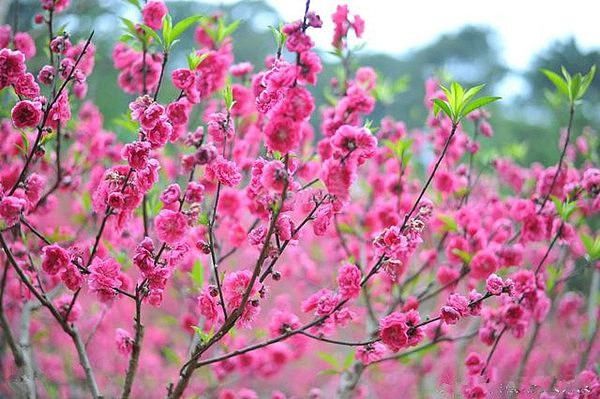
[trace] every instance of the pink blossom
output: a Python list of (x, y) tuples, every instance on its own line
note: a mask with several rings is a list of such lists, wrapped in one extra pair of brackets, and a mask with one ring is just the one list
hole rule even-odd
[(142, 241), (136, 248), (135, 253), (133, 257), (133, 263), (145, 274), (150, 274), (155, 265), (154, 250), (153, 240), (146, 236)]
[(241, 77), (252, 72), (253, 68), (252, 64), (248, 62), (242, 62), (231, 66), (230, 69), (231, 74), (236, 77)]
[(70, 264), (60, 273), (60, 277), (63, 282), (68, 289), (72, 291), (76, 291), (81, 288), (84, 282), (84, 279), (81, 273), (75, 265)]
[(41, 175), (37, 173), (33, 173), (25, 180), (25, 194), (30, 204), (37, 204), (41, 197), (46, 184), (46, 178)]
[(225, 114), (221, 113), (214, 113), (209, 116), (209, 119), (207, 125), (207, 131), (209, 135), (213, 138), (214, 142), (218, 144), (222, 144), (227, 141), (232, 139), (235, 133), (233, 127), (232, 119)]
[(51, 10), (57, 13), (59, 13), (63, 11), (69, 6), (70, 2), (70, 0), (41, 0), (42, 7), (46, 10)]
[(187, 220), (184, 215), (180, 212), (167, 209), (162, 209), (155, 219), (154, 224), (158, 238), (166, 243), (170, 245), (176, 244), (182, 240), (188, 228)]
[(493, 274), (489, 275), (486, 281), (486, 288), (488, 292), (494, 295), (499, 295), (503, 292), (504, 284), (503, 280), (498, 276), (496, 274)]
[(0, 49), (0, 89), (16, 82), (18, 78), (26, 72), (25, 57), (23, 53), (19, 51), (15, 51), (5, 48)]
[(401, 349), (408, 346), (408, 330), (409, 328), (406, 322), (406, 317), (404, 313), (394, 312), (389, 315), (381, 319), (379, 325), (379, 334), (383, 343), (393, 352), (397, 352)]
[(117, 346), (117, 351), (123, 355), (128, 355), (132, 352), (134, 340), (128, 332), (118, 327), (115, 331), (115, 339)]
[(382, 359), (385, 353), (385, 346), (378, 342), (359, 347), (356, 351), (356, 357), (359, 361), (365, 365), (367, 365)]
[(163, 19), (168, 12), (167, 8), (162, 0), (151, 0), (147, 2), (142, 10), (142, 14), (144, 23), (145, 24), (156, 31), (162, 27)]
[(10, 44), (10, 41), (12, 33), (12, 29), (10, 25), (0, 25), (0, 48), (8, 48)]
[(600, 192), (600, 169), (594, 168), (589, 168), (584, 171), (583, 176), (582, 185), (588, 193), (592, 196), (597, 196)]
[(311, 51), (307, 51), (300, 54), (300, 63), (302, 67), (299, 73), (298, 78), (299, 81), (306, 84), (315, 85), (317, 82), (317, 78), (318, 74), (322, 71), (322, 64), (319, 56), (315, 53)]
[(175, 87), (181, 90), (185, 90), (189, 88), (194, 84), (195, 80), (195, 75), (190, 69), (177, 69), (172, 72), (171, 76), (173, 84)]
[(240, 173), (236, 164), (232, 161), (227, 160), (222, 157), (218, 157), (210, 166), (210, 171), (218, 181), (222, 184), (226, 186), (232, 187), (237, 186), (240, 182), (242, 177)]
[(356, 167), (350, 159), (343, 164), (330, 159), (323, 164), (322, 175), (321, 177), (329, 192), (341, 201), (345, 201), (349, 199), (349, 193), (350, 187), (356, 178)]
[(343, 299), (355, 298), (359, 295), (360, 291), (361, 273), (357, 266), (352, 264), (346, 264), (339, 268), (337, 282), (338, 280), (339, 291)]
[(498, 267), (498, 260), (495, 254), (488, 249), (477, 252), (472, 259), (470, 264), (471, 270), (471, 274), (474, 278), (481, 279), (486, 279), (488, 276), (496, 271)]
[(186, 191), (185, 196), (186, 201), (193, 203), (199, 203), (203, 201), (205, 189), (204, 185), (200, 183), (192, 181), (188, 183)]
[(218, 301), (217, 297), (211, 294), (210, 290), (204, 289), (200, 294), (197, 299), (197, 303), (198, 309), (200, 314), (205, 317), (210, 326), (218, 320), (219, 314), (219, 310), (220, 308), (217, 301)]
[(441, 308), (440, 318), (447, 324), (456, 324), (459, 319), (464, 316), (468, 315), (469, 309), (469, 300), (465, 297), (461, 295), (457, 294), (451, 294), (446, 301), (446, 305)]
[(22, 32), (18, 32), (13, 36), (13, 41), (16, 49), (22, 52), (26, 59), (30, 59), (34, 57), (36, 53), (36, 49), (34, 40), (28, 33)]
[[(233, 309), (237, 307), (241, 304), (243, 296), (250, 282), (252, 274), (249, 270), (244, 270), (242, 271), (229, 273), (225, 278), (223, 282), (223, 294), (228, 305)], [(250, 297), (254, 296), (258, 291), (260, 286), (259, 284), (255, 284), (250, 292)]]
[(465, 359), (465, 366), (467, 367), (469, 375), (476, 375), (484, 368), (484, 363), (483, 359), (479, 354), (475, 352), (471, 352)]
[(337, 151), (337, 157), (342, 158), (350, 156), (356, 157), (360, 163), (373, 156), (377, 146), (377, 139), (365, 128), (359, 128), (348, 125), (343, 125), (335, 133), (331, 140), (332, 145)]
[(325, 234), (331, 222), (333, 215), (332, 207), (328, 204), (321, 207), (317, 210), (313, 224), (313, 230), (315, 235), (320, 236)]
[(263, 168), (262, 180), (262, 184), (268, 189), (274, 190), (276, 192), (281, 193), (285, 185), (288, 180), (288, 173), (282, 161), (275, 161), (267, 162)]
[(166, 114), (168, 118), (174, 126), (179, 126), (187, 124), (188, 118), (189, 108), (185, 100), (179, 100), (169, 104), (166, 109)]
[(306, 313), (314, 311), (315, 314), (321, 316), (325, 315), (329, 315), (334, 309), (338, 303), (339, 299), (337, 295), (332, 291), (327, 289), (323, 289), (313, 294), (308, 298), (302, 302), (301, 307), (302, 311)]
[(464, 388), (463, 391), (464, 397), (467, 399), (485, 399), (487, 394), (486, 390), (481, 386), (479, 385), (472, 385), (474, 386), (469, 386)]
[(59, 124), (63, 124), (71, 119), (71, 110), (67, 91), (65, 89), (58, 97), (52, 106), (49, 113), (47, 123), (50, 126), (56, 128)]
[(277, 151), (283, 154), (286, 154), (295, 150), (299, 144), (300, 140), (300, 125), (290, 118), (282, 117), (278, 117), (273, 120), (269, 121), (265, 128), (266, 144), (269, 150), (273, 151)]
[(146, 132), (148, 140), (151, 144), (152, 148), (159, 148), (165, 145), (171, 136), (173, 132), (173, 127), (168, 121), (164, 119), (159, 119), (152, 129)]
[(57, 244), (53, 244), (42, 247), (42, 269), (47, 273), (52, 275), (56, 275), (60, 271), (68, 266), (70, 259), (68, 252)]
[[(224, 279), (222, 285), (223, 295), (228, 308), (232, 311), (240, 306), (251, 281), (252, 273), (248, 270), (241, 270), (243, 271), (229, 273)], [(262, 284), (255, 282), (249, 291), (248, 300), (238, 323), (243, 327), (248, 327), (260, 310), (258, 294), (261, 289)]]
[(35, 81), (34, 76), (30, 73), (25, 73), (19, 77), (16, 81), (14, 85), (15, 91), (19, 96), (31, 98), (37, 98), (40, 94), (40, 90), (39, 86)]
[(49, 65), (44, 65), (40, 70), (37, 76), (38, 80), (43, 84), (45, 85), (49, 85), (53, 82), (55, 75), (55, 68)]
[(82, 308), (80, 304), (73, 300), (73, 296), (65, 294), (59, 297), (55, 302), (55, 306), (62, 317), (67, 319), (67, 321), (71, 323), (77, 321), (80, 317), (82, 312)]
[(301, 326), (300, 319), (294, 314), (288, 311), (280, 310), (275, 310), (272, 315), (269, 324), (269, 335), (272, 337), (276, 337), (289, 331), (296, 329)]
[(546, 236), (547, 228), (543, 221), (541, 217), (535, 214), (533, 214), (524, 219), (521, 234), (521, 242), (526, 243), (534, 241), (538, 241), (542, 240)]
[(36, 101), (22, 100), (17, 103), (12, 109), (11, 114), (12, 119), (15, 126), (19, 129), (36, 127), (40, 123), (42, 116), (42, 104)]
[(150, 130), (154, 128), (161, 119), (164, 119), (165, 113), (165, 108), (161, 105), (157, 103), (153, 103), (146, 107), (142, 112), (139, 117), (139, 121), (142, 128), (146, 130)]
[(144, 169), (148, 165), (148, 161), (150, 153), (151, 147), (150, 143), (145, 141), (134, 141), (134, 142), (126, 144), (123, 150), (123, 158), (127, 160), (130, 166), (135, 169)]
[(15, 225), (18, 221), (21, 213), (26, 205), (26, 201), (20, 198), (13, 196), (5, 196), (0, 199), (0, 216), (4, 221), (8, 227)]
[(181, 197), (181, 189), (179, 185), (175, 183), (168, 186), (160, 195), (160, 199), (165, 205), (169, 205), (179, 201)]
[(88, 285), (92, 293), (97, 294), (101, 302), (108, 302), (115, 298), (118, 295), (114, 288), (120, 288), (122, 284), (121, 280), (119, 279), (120, 273), (120, 265), (112, 258), (106, 258), (102, 259), (96, 256), (89, 267), (90, 274), (88, 280)]

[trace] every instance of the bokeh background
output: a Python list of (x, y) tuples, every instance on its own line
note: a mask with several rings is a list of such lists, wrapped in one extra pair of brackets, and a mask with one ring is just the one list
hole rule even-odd
[[(369, 0), (349, 0), (351, 13), (358, 13), (366, 19), (366, 29), (363, 38), (355, 42), (355, 65), (370, 65), (379, 72), (381, 84), (377, 93), (379, 104), (370, 118), (376, 122), (386, 114), (403, 121), (411, 128), (422, 126), (427, 114), (423, 105), (424, 81), (434, 74), (443, 80), (453, 78), (466, 85), (488, 83), (487, 92), (503, 96), (503, 101), (492, 108), (495, 136), (486, 148), (490, 157), (499, 154), (512, 157), (525, 165), (537, 160), (546, 165), (555, 163), (558, 152), (558, 136), (566, 121), (566, 111), (550, 94), (551, 85), (539, 71), (541, 67), (558, 70), (562, 64), (571, 72), (587, 71), (592, 64), (600, 65), (600, 2), (593, 0), (573, 0), (566, 2), (507, 0), (500, 2), (457, 0), (452, 2)], [(97, 51), (96, 70), (90, 80), (89, 95), (104, 112), (106, 127), (120, 134), (116, 120), (132, 98), (118, 90), (116, 83), (117, 73), (112, 64), (111, 50), (122, 32), (118, 16), (137, 18), (136, 10), (124, 0), (71, 0), (70, 9), (59, 17), (58, 26), (64, 25), (75, 39), (83, 38), (94, 28)], [(265, 57), (276, 49), (269, 27), (300, 18), (304, 9), (304, 0), (194, 1), (166, 0), (175, 21), (192, 14), (223, 13), (242, 22), (234, 37), (236, 62), (249, 61), (261, 68)], [(325, 23), (321, 31), (312, 30), (326, 69), (313, 93), (319, 102), (324, 104), (328, 83), (338, 70), (337, 59), (329, 54), (332, 28), (330, 16), (338, 2), (333, 0), (312, 0), (311, 8), (320, 14)], [(0, 23), (18, 24), (19, 30), (30, 30), (41, 45), (47, 34), (42, 27), (34, 25), (33, 18), (39, 7), (39, 0), (0, 0)], [(596, 78), (585, 103), (577, 114), (576, 135), (585, 127), (597, 127), (600, 119), (600, 80)], [(175, 49), (168, 67), (173, 68), (186, 66), (185, 55), (195, 46), (189, 31)]]

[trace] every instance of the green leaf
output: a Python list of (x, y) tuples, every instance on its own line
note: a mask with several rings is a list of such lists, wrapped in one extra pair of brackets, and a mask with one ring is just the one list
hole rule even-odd
[(340, 365), (338, 359), (333, 355), (329, 353), (325, 352), (318, 352), (317, 355), (319, 358), (328, 364), (332, 367), (337, 370), (340, 370)]
[(584, 76), (583, 75), (579, 89), (579, 90), (576, 95), (576, 99), (581, 99), (585, 94), (594, 78), (596, 71), (596, 66), (594, 65), (593, 64), (588, 73)]
[(434, 104), (433, 111), (435, 116), (439, 115), (440, 110), (444, 112), (450, 119), (454, 119), (453, 117), (453, 113), (452, 111), (449, 103), (440, 99), (433, 99)]
[(129, 114), (125, 113), (118, 117), (113, 119), (112, 122), (116, 125), (121, 127), (125, 129), (127, 132), (137, 134), (138, 128), (138, 127), (137, 123), (132, 120), (131, 119)]
[(572, 100), (574, 101), (579, 99), (578, 94), (580, 90), (582, 77), (581, 74), (577, 73), (573, 77), (570, 83), (569, 88)]
[(410, 83), (410, 75), (404, 75), (394, 81), (393, 86), (393, 92), (396, 94), (400, 94), (405, 92), (409, 89)]
[(401, 161), (404, 166), (409, 162), (412, 157), (411, 147), (415, 139), (400, 139), (399, 141), (393, 142), (389, 140), (385, 140), (384, 143), (393, 153), (395, 157)]
[(200, 327), (196, 326), (192, 326), (192, 328), (198, 336), (203, 344), (204, 343), (208, 341), (209, 341), (212, 335), (212, 330), (208, 333), (204, 332)]
[(582, 242), (586, 250), (587, 256), (590, 262), (593, 262), (600, 259), (600, 235), (594, 238), (586, 234), (582, 234), (581, 237)]
[(404, 364), (413, 363), (417, 360), (422, 358), (426, 355), (432, 352), (437, 350), (438, 347), (435, 345), (427, 345), (412, 353), (409, 353), (399, 358), (399, 361)]
[(196, 259), (193, 265), (191, 272), (189, 272), (189, 274), (194, 284), (194, 287), (196, 287), (200, 289), (203, 287), (204, 281), (204, 268), (202, 262), (198, 259)]
[(209, 53), (198, 54), (199, 53), (195, 52), (195, 51), (187, 55), (188, 66), (190, 70), (195, 70), (209, 55)]
[(502, 98), (500, 97), (486, 96), (487, 97), (482, 97), (474, 100), (466, 105), (463, 110), (462, 113), (461, 118), (465, 117), (472, 112), (477, 109), (496, 101)]
[(230, 24), (226, 26), (223, 28), (219, 37), (220, 38), (219, 43), (223, 41), (226, 38), (232, 35), (237, 29), (238, 28), (241, 21), (239, 20), (235, 20)]
[(24, 151), (25, 154), (28, 154), (30, 145), (29, 142), (28, 136), (27, 135), (23, 130), (19, 130), (23, 143), (23, 145), (22, 146), (18, 145), (19, 148)]
[(464, 103), (464, 90), (461, 85), (456, 82), (452, 82), (450, 92), (451, 90), (451, 100), (449, 97), (449, 101), (451, 106), (456, 113), (456, 110), (460, 109), (462, 104)]
[(351, 234), (354, 233), (354, 229), (349, 224), (343, 223), (339, 222), (341, 223), (338, 223), (338, 227), (341, 233), (347, 234)]
[(564, 66), (561, 66), (561, 72), (563, 75), (567, 84), (568, 87), (571, 80), (571, 76)]
[(318, 375), (321, 376), (331, 376), (340, 374), (340, 372), (339, 370), (329, 369), (325, 369), (327, 370), (322, 370), (318, 372)]
[(470, 263), (473, 256), (469, 253), (465, 251), (463, 251), (457, 248), (452, 249), (452, 253), (459, 257), (464, 263), (468, 264)]
[(82, 202), (82, 206), (83, 208), (86, 213), (90, 211), (92, 207), (92, 202), (90, 193), (88, 191), (84, 191), (81, 198)]
[(129, 3), (133, 5), (139, 10), (140, 10), (141, 12), (142, 8), (138, 0), (125, 0)]
[(137, 34), (137, 30), (134, 23), (130, 20), (126, 18), (122, 17), (120, 17), (121, 20), (125, 26), (126, 30), (130, 33), (136, 36)]
[(450, 215), (440, 214), (436, 217), (444, 224), (444, 231), (450, 232), (454, 232), (458, 231), (458, 225), (454, 217)]
[(225, 104), (227, 110), (230, 111), (235, 103), (231, 86), (227, 85), (223, 91), (223, 97)]
[(343, 367), (344, 369), (348, 369), (351, 366), (355, 359), (355, 353), (354, 351), (350, 351), (346, 356), (344, 359), (343, 363)]
[(198, 218), (198, 223), (202, 224), (207, 226), (209, 224), (209, 220), (208, 215), (207, 213), (201, 213)]
[(141, 28), (146, 34), (147, 35), (152, 38), (158, 43), (162, 45), (165, 45), (163, 44), (163, 40), (158, 34), (158, 33), (151, 28), (146, 25), (140, 25)]
[(527, 143), (523, 142), (513, 143), (507, 145), (503, 147), (502, 152), (506, 153), (511, 158), (515, 160), (524, 160), (528, 152), (528, 148)]
[(162, 353), (166, 360), (171, 364), (176, 365), (181, 363), (181, 361), (179, 357), (175, 351), (169, 347), (165, 345), (162, 349)]
[(47, 134), (43, 136), (40, 142), (40, 145), (44, 145), (49, 142), (53, 140), (56, 136), (56, 132), (55, 131), (51, 131), (53, 132)]
[(501, 98), (488, 96), (475, 99), (475, 96), (480, 92), (484, 85), (475, 86), (469, 89), (465, 92), (464, 88), (456, 82), (452, 82), (449, 89), (440, 85), (446, 96), (447, 102), (440, 99), (434, 99), (434, 107), (433, 111), (436, 116), (442, 110), (452, 121), (455, 126), (466, 116), (473, 111), (494, 101), (496, 101)]
[(594, 78), (596, 70), (596, 66), (593, 64), (587, 74), (583, 75), (579, 72), (572, 76), (563, 65), (561, 68), (561, 72), (564, 78), (562, 78), (557, 74), (551, 71), (544, 69), (541, 70), (552, 83), (557, 87), (558, 91), (566, 97), (572, 106), (584, 96)]
[(127, 43), (133, 40), (137, 40), (137, 37), (134, 36), (130, 33), (124, 33), (126, 34), (122, 34), (119, 38), (118, 41), (122, 42)]
[(198, 15), (194, 15), (184, 19), (180, 21), (174, 26), (172, 30), (170, 39), (173, 40), (177, 39), (182, 34), (193, 25), (201, 21), (202, 16)]
[(163, 41), (165, 49), (167, 50), (171, 47), (172, 43), (173, 40), (171, 36), (172, 32), (172, 18), (169, 13), (164, 17), (163, 21), (162, 32)]
[(563, 202), (555, 196), (551, 196), (551, 199), (555, 206), (557, 213), (561, 218), (562, 220), (566, 222), (572, 214), (577, 208), (576, 202), (571, 201), (567, 201)]
[(557, 74), (556, 73), (546, 69), (541, 69), (541, 72), (552, 82), (559, 92), (563, 93), (564, 95), (568, 97), (569, 95), (569, 89), (567, 85), (566, 81)]
[(270, 29), (272, 34), (278, 51), (282, 49), (285, 44), (287, 37), (282, 31), (282, 25), (281, 23), (279, 27), (269, 26)]
[(475, 86), (469, 89), (465, 92), (463, 102), (465, 103), (471, 100), (475, 95), (481, 91), (481, 89), (486, 85), (484, 84), (480, 84), (482, 85)]
[(560, 215), (562, 213), (563, 205), (562, 201), (560, 199), (553, 195), (551, 195), (550, 198), (553, 203), (554, 203), (557, 214), (559, 214)]
[(547, 292), (551, 292), (553, 289), (557, 281), (560, 274), (560, 269), (552, 265), (547, 266), (548, 277), (546, 285), (547, 287)]
[(581, 239), (585, 249), (588, 254), (592, 251), (594, 242), (594, 240), (591, 236), (584, 233), (581, 234)]

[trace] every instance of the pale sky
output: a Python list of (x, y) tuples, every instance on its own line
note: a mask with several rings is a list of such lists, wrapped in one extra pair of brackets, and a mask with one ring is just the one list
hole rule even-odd
[[(600, 0), (513, 0), (485, 1), (463, 0), (435, 1), (413, 0), (409, 1), (393, 0), (346, 0), (351, 13), (359, 13), (366, 21), (366, 30), (363, 38), (367, 49), (398, 54), (431, 42), (442, 33), (455, 31), (467, 24), (487, 26), (497, 31), (504, 58), (509, 66), (519, 70), (526, 68), (533, 54), (547, 47), (553, 40), (574, 36), (582, 49), (600, 48)], [(325, 23), (322, 31), (313, 30), (311, 34), (320, 48), (328, 49), (331, 36), (331, 15), (339, 1), (333, 0), (312, 0), (310, 8), (320, 14)], [(303, 15), (305, 0), (267, 0), (286, 21), (297, 20)], [(216, 4), (231, 3), (231, 0), (214, 0)]]

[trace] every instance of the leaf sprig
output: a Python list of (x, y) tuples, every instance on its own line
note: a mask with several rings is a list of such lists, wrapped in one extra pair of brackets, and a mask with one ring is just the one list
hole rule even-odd
[(150, 39), (161, 45), (164, 51), (169, 51), (178, 42), (181, 35), (193, 25), (200, 22), (203, 17), (199, 15), (195, 15), (185, 18), (173, 25), (171, 16), (167, 15), (164, 19), (162, 29), (160, 34), (148, 26), (143, 24), (136, 25), (131, 21), (125, 18), (120, 18), (125, 26), (127, 33), (121, 36), (121, 40), (128, 41), (126, 40), (137, 39), (147, 48), (150, 44)]
[(441, 110), (449, 117), (454, 125), (458, 125), (460, 121), (472, 112), (477, 109), (496, 101), (502, 97), (487, 96), (476, 98), (475, 97), (485, 85), (484, 84), (473, 87), (466, 90), (457, 82), (452, 82), (448, 89), (444, 86), (440, 86), (446, 96), (447, 100), (437, 99), (433, 99), (434, 106), (433, 110), (436, 117)]
[(587, 74), (583, 75), (579, 72), (572, 76), (563, 65), (561, 68), (562, 77), (558, 74), (547, 69), (541, 69), (541, 71), (554, 85), (559, 93), (563, 95), (568, 99), (570, 104), (573, 105), (581, 100), (587, 91), (594, 78), (596, 70), (596, 66), (593, 64)]

